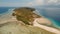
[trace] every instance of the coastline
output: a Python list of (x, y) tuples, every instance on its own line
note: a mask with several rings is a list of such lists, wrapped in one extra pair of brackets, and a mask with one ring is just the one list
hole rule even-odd
[(33, 26), (39, 27), (48, 31), (58, 34), (60, 34), (60, 30), (59, 30), (55, 28), (50, 27), (43, 25), (42, 25), (36, 22), (38, 21), (36, 19), (33, 23), (35, 24)]

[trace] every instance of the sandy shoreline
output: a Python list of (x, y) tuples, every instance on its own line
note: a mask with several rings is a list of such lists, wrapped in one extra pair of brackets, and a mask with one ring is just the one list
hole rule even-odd
[(45, 30), (58, 34), (60, 34), (60, 30), (50, 27), (43, 25), (39, 24), (35, 21), (38, 21), (36, 20), (32, 23), (34, 23), (34, 26), (39, 27)]

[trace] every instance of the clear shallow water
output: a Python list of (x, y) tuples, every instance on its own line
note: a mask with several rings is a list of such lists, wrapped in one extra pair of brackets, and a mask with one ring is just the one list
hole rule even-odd
[[(45, 17), (52, 21), (54, 25), (55, 26), (59, 28), (60, 27), (60, 8), (57, 8), (57, 9), (53, 8), (53, 11), (52, 8), (50, 9), (49, 8), (36, 8), (38, 10), (39, 14), (42, 14)], [(9, 15), (11, 14), (12, 10), (11, 9), (14, 9), (15, 7), (0, 7), (0, 17), (1, 19), (0, 20), (4, 19), (3, 20), (7, 18), (7, 19), (11, 17)], [(7, 17), (8, 17), (8, 18)]]

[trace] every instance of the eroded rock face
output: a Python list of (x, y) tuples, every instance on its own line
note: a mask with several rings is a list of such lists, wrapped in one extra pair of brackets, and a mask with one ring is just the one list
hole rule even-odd
[[(11, 21), (4, 24), (1, 24), (0, 27), (0, 34), (56, 34), (45, 30), (38, 27), (36, 27), (28, 25), (23, 25), (20, 23), (16, 21)], [(1, 25), (2, 25), (2, 26), (1, 27)]]
[[(15, 11), (13, 14), (13, 16), (16, 16), (16, 19), (19, 21), (23, 21), (24, 23), (29, 25), (29, 24), (33, 24), (31, 22), (35, 21), (34, 20), (34, 18), (37, 18), (42, 17), (32, 12), (36, 10), (34, 8), (24, 7), (20, 7), (22, 8), (17, 8), (13, 11)], [(29, 22), (30, 22), (31, 23), (29, 23)]]

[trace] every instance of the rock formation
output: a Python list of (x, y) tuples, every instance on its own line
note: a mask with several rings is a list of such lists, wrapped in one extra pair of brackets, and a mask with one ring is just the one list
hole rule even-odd
[[(42, 17), (32, 12), (36, 10), (34, 8), (24, 7), (20, 7), (22, 8), (17, 8), (13, 11), (15, 11), (13, 14), (14, 17), (15, 15), (18, 21), (22, 21), (27, 24), (32, 24), (31, 22), (35, 21), (34, 20), (34, 18)], [(29, 23), (29, 22), (30, 22), (31, 23)]]

